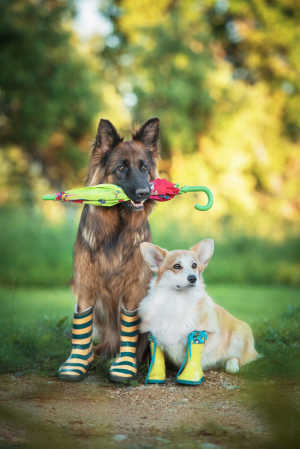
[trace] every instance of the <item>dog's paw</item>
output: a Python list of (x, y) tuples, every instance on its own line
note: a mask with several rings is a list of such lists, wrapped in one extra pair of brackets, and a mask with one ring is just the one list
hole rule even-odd
[(235, 374), (239, 372), (239, 360), (236, 358), (232, 358), (228, 360), (227, 359), (225, 366), (225, 370), (226, 372), (231, 374)]

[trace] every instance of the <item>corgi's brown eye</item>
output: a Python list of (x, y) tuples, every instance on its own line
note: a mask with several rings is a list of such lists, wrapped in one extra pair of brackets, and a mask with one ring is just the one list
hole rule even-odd
[(197, 268), (197, 264), (195, 262), (192, 264), (192, 268), (195, 269)]
[(178, 270), (182, 268), (180, 264), (176, 263), (178, 264), (174, 264), (173, 267), (175, 270)]

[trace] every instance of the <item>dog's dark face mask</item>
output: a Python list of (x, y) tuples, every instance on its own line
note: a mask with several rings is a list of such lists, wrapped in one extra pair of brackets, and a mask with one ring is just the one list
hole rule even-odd
[(155, 171), (156, 167), (155, 160), (158, 155), (158, 151), (157, 147), (159, 132), (159, 119), (150, 119), (136, 133), (131, 141), (123, 142), (110, 122), (101, 120), (99, 125), (94, 148), (92, 154), (90, 167), (87, 181), (91, 186), (100, 183), (109, 183), (119, 185), (124, 191), (131, 201), (122, 203), (122, 207), (126, 207), (136, 211), (140, 211), (144, 209), (144, 203), (149, 199), (150, 193), (150, 181), (154, 179), (156, 175)]
[(124, 205), (138, 211), (144, 209), (144, 202), (150, 197), (150, 190), (151, 170), (154, 164), (151, 153), (144, 149), (142, 145), (138, 145), (132, 141), (130, 142), (125, 142), (120, 144), (111, 155), (108, 165), (108, 169), (110, 173), (110, 177), (114, 183), (120, 186), (131, 200), (130, 202), (126, 202)]

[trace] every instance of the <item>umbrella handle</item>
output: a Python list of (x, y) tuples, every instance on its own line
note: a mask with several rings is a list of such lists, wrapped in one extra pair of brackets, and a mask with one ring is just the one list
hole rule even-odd
[(204, 205), (196, 204), (194, 205), (195, 209), (196, 209), (200, 211), (207, 211), (212, 207), (213, 203), (213, 195), (211, 191), (205, 186), (184, 186), (180, 188), (180, 193), (197, 192), (204, 192), (207, 196), (207, 203)]

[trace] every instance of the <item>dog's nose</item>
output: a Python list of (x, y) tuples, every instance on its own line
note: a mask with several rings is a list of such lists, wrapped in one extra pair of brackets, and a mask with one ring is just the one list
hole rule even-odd
[(144, 200), (148, 198), (150, 194), (150, 188), (148, 187), (146, 188), (140, 188), (136, 189), (136, 196), (139, 201), (140, 201)]
[(189, 275), (187, 278), (190, 283), (193, 284), (197, 281), (197, 277), (194, 275)]

